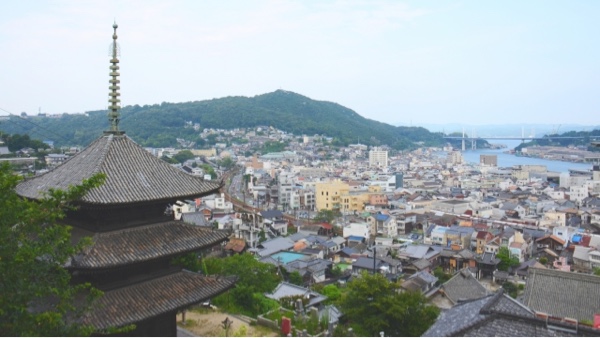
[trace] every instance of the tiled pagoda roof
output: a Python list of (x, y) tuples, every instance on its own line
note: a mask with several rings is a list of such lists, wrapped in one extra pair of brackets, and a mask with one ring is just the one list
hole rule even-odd
[(173, 274), (117, 289), (107, 291), (93, 304), (92, 309), (83, 319), (83, 323), (94, 326), (97, 331), (120, 327), (132, 324), (170, 312), (177, 311), (208, 299), (228, 290), (235, 285), (236, 277), (227, 278), (221, 277), (206, 276), (184, 270)]
[(106, 173), (106, 180), (103, 185), (92, 190), (82, 198), (81, 202), (99, 205), (112, 205), (187, 198), (203, 195), (218, 191), (221, 186), (220, 182), (206, 181), (199, 177), (187, 174), (154, 156), (145, 150), (125, 135), (108, 134), (99, 138), (86, 148), (50, 172), (23, 181), (16, 188), (17, 193), (25, 198), (37, 199), (42, 197), (45, 192), (52, 188), (65, 189), (72, 185), (77, 185), (94, 174), (99, 173)]
[(227, 239), (229, 234), (223, 231), (216, 231), (206, 227), (200, 227), (176, 221), (159, 223), (103, 233), (98, 233), (92, 236), (92, 244), (80, 254), (72, 258), (69, 268), (78, 269), (95, 269), (110, 268), (148, 261), (163, 257), (167, 257), (194, 251), (217, 244)]

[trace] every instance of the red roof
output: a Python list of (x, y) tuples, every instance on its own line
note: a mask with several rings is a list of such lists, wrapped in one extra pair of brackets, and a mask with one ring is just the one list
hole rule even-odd
[(333, 227), (331, 224), (327, 223), (323, 222), (325, 223), (321, 223), (321, 227), (329, 230), (334, 228)]

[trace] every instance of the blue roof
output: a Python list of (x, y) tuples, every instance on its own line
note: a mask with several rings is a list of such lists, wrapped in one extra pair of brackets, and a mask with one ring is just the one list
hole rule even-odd
[(381, 214), (377, 214), (376, 216), (376, 220), (379, 221), (386, 221), (389, 217), (389, 215)]
[(348, 247), (344, 247), (341, 251), (346, 254), (349, 255), (351, 255), (357, 253), (357, 251), (353, 248)]
[(581, 235), (577, 234), (572, 237), (572, 242), (575, 243), (579, 243), (581, 241), (582, 237)]
[(349, 236), (348, 239), (350, 241), (362, 241), (366, 238), (361, 236), (357, 236), (351, 235), (353, 236)]

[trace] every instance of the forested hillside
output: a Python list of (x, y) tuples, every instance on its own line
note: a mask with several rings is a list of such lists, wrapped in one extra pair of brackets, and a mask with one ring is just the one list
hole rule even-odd
[[(125, 130), (130, 137), (143, 146), (163, 147), (176, 145), (176, 138), (181, 138), (191, 141), (199, 141), (199, 132), (191, 127), (195, 124), (200, 124), (200, 131), (205, 128), (229, 129), (262, 126), (271, 126), (298, 135), (322, 135), (333, 137), (339, 145), (359, 142), (370, 145), (381, 145), (386, 144), (396, 149), (406, 149), (413, 148), (420, 144), (428, 146), (441, 146), (444, 142), (441, 133), (432, 133), (422, 127), (397, 127), (384, 123), (364, 118), (352, 110), (335, 103), (323, 101), (316, 101), (298, 94), (281, 90), (252, 97), (228, 97), (210, 100), (181, 103), (163, 103), (159, 105), (127, 106), (122, 109), (120, 129)], [(25, 122), (21, 117), (11, 116), (8, 120), (0, 121), (0, 130), (10, 133), (28, 134), (35, 138), (55, 141), (55, 145), (74, 145), (85, 146), (100, 135), (108, 126), (106, 111), (93, 111), (83, 115), (73, 115), (65, 114), (60, 117), (29, 116)]]

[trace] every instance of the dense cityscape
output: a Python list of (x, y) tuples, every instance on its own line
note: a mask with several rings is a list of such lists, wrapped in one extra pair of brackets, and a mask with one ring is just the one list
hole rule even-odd
[[(194, 121), (185, 121), (176, 147), (143, 147), (122, 128), (118, 25), (114, 22), (110, 57), (108, 103), (102, 133), (87, 145), (54, 147), (53, 134), (41, 141), (24, 134), (0, 133), (0, 239), (1, 302), (0, 307), (0, 334), (10, 336), (348, 336), (600, 336), (600, 159), (595, 130), (565, 146), (527, 142), (512, 150), (480, 140), (425, 133), (429, 141), (398, 141), (392, 146), (371, 137), (353, 142), (326, 134), (296, 134), (267, 124), (234, 128), (208, 128)], [(538, 164), (502, 165), (499, 155), (538, 159)], [(478, 162), (464, 160), (469, 146), (494, 148), (494, 152), (478, 152)], [(548, 160), (574, 166), (567, 171), (554, 171), (547, 167)], [(9, 117), (36, 124), (27, 114)], [(427, 145), (445, 139), (441, 146)]]

